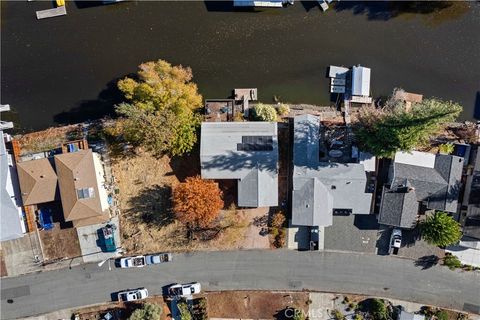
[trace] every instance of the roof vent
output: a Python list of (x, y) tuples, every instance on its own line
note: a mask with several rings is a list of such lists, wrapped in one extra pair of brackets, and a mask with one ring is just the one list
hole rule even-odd
[(347, 181), (346, 184), (351, 184), (351, 181)]
[(335, 190), (336, 188), (335, 184), (334, 186), (333, 184), (331, 187), (332, 190)]
[(44, 178), (44, 175), (40, 175), (40, 178)]

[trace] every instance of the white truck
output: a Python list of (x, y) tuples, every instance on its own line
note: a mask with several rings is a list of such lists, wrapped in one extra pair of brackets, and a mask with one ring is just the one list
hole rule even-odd
[(137, 289), (126, 290), (124, 291), (118, 292), (117, 297), (118, 301), (124, 301), (128, 302), (133, 301), (142, 300), (148, 297), (148, 292), (146, 288), (139, 288)]
[(193, 295), (193, 294), (197, 294), (201, 292), (201, 287), (200, 283), (196, 282), (192, 283), (184, 284), (176, 284), (169, 287), (168, 292), (170, 296), (177, 297), (187, 298)]
[(172, 261), (172, 253), (161, 253), (163, 254), (147, 255), (141, 255), (133, 257), (127, 257), (119, 259), (119, 264), (121, 268), (142, 267), (146, 265), (150, 265), (163, 263)]
[(391, 235), (390, 242), (389, 253), (397, 255), (399, 250), (401, 246), (402, 238), (402, 232), (400, 229), (394, 228)]

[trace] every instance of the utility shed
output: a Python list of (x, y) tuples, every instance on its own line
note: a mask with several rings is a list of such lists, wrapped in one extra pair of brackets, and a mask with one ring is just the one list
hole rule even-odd
[(370, 96), (370, 81), (371, 69), (369, 68), (358, 66), (354, 66), (352, 69), (352, 95), (357, 96)]
[(278, 205), (278, 153), (277, 124), (273, 122), (203, 122), (201, 128), (200, 160), (201, 164), (201, 177), (207, 179), (233, 179), (238, 180), (238, 206), (243, 207), (265, 207)]
[(17, 205), (15, 200), (14, 183), (13, 184), (14, 175), (11, 173), (14, 172), (13, 164), (11, 156), (6, 150), (3, 131), (0, 131), (0, 209), (0, 241), (3, 241), (15, 239), (22, 237), (25, 231), (23, 225), (21, 210)]

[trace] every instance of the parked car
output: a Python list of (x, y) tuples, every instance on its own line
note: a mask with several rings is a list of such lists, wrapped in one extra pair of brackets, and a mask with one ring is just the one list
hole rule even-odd
[(389, 253), (398, 254), (398, 251), (401, 246), (402, 238), (402, 232), (400, 229), (394, 228), (392, 231), (391, 237), (390, 240), (390, 244)]
[(133, 301), (142, 300), (148, 297), (148, 292), (146, 288), (137, 288), (139, 289), (128, 290), (122, 291), (118, 293), (118, 301)]
[(118, 265), (122, 268), (139, 267), (143, 267), (146, 265), (158, 264), (166, 262), (170, 262), (172, 259), (172, 253), (161, 253), (163, 254), (149, 255), (141, 255), (133, 257), (127, 257), (118, 259)]
[(183, 297), (188, 297), (194, 294), (197, 294), (201, 292), (201, 287), (200, 283), (196, 282), (192, 283), (186, 284), (176, 284), (169, 287), (168, 292), (170, 296)]

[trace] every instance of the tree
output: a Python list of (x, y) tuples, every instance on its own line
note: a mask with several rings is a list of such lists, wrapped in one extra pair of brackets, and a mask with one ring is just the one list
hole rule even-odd
[(254, 120), (259, 121), (264, 121), (273, 122), (277, 120), (277, 113), (274, 107), (260, 103), (253, 107), (253, 116)]
[(138, 79), (126, 77), (118, 82), (118, 87), (123, 93), (128, 102), (116, 106), (116, 111), (123, 119), (120, 125), (124, 130), (124, 139), (137, 146), (143, 146), (148, 150), (159, 156), (163, 154), (180, 155), (190, 151), (196, 142), (196, 129), (200, 122), (196, 111), (202, 104), (202, 97), (197, 91), (197, 86), (191, 81), (192, 77), (191, 69), (180, 66), (174, 66), (163, 60), (144, 63), (139, 66)]
[(385, 303), (382, 299), (378, 299), (374, 298), (370, 299), (370, 303), (369, 310), (374, 320), (387, 320), (389, 317), (389, 315), (387, 307)]
[(443, 247), (453, 244), (457, 243), (460, 239), (462, 235), (461, 229), (459, 224), (451, 217), (445, 212), (441, 211), (437, 211), (432, 215), (428, 216), (425, 221), (421, 224), (421, 228), (422, 236), (428, 243)]
[(397, 151), (410, 151), (427, 143), (430, 137), (438, 133), (448, 122), (452, 122), (462, 111), (462, 107), (458, 104), (448, 101), (444, 101), (436, 99), (425, 99), (422, 103), (418, 103), (413, 105), (410, 111), (406, 111), (405, 108), (398, 107), (398, 102), (392, 103), (387, 102), (386, 107), (380, 110), (372, 107), (364, 108), (359, 114), (358, 118), (359, 122), (355, 128), (355, 132), (361, 146), (364, 150), (372, 153), (379, 157), (383, 157), (392, 158)]
[(162, 308), (160, 305), (151, 303), (144, 303), (141, 308), (137, 309), (133, 312), (129, 318), (129, 320), (160, 320), (160, 317), (162, 313)]
[(219, 187), (218, 184), (210, 180), (204, 180), (197, 176), (197, 177), (188, 177), (185, 182), (178, 185), (173, 191), (173, 195), (174, 211), (179, 221), (193, 227), (207, 228), (214, 219), (218, 217), (220, 209), (222, 209), (224, 204), (222, 197), (222, 192)]

